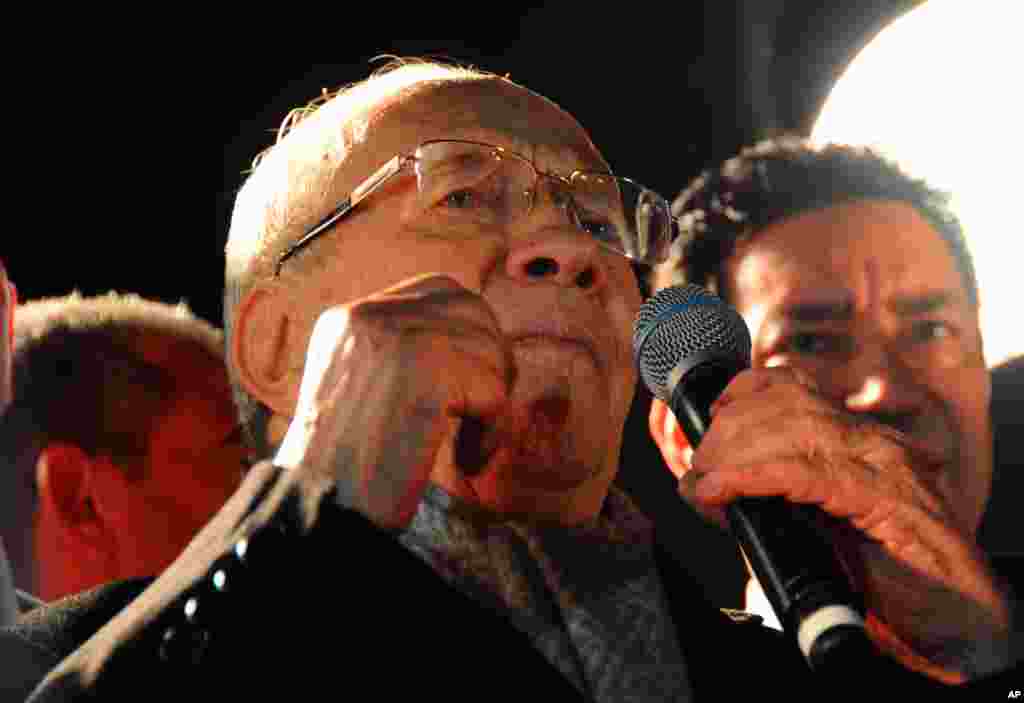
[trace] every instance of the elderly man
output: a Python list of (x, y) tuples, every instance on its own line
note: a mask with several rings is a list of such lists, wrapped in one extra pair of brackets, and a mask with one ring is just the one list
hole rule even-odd
[[(33, 701), (132, 695), (138, 683), (239, 695), (308, 692), (337, 697), (481, 699), (535, 697), (556, 700), (710, 700), (757, 695), (773, 678), (786, 681), (788, 698), (821, 697), (796, 650), (764, 627), (737, 624), (705, 603), (681, 567), (668, 561), (641, 515), (612, 485), (635, 378), (629, 338), (641, 297), (627, 255), (648, 264), (660, 260), (671, 233), (666, 202), (629, 181), (616, 179), (577, 122), (553, 103), (503, 78), (446, 67), (409, 64), (350, 88), (304, 118), (263, 158), (238, 197), (228, 249), (226, 304), (229, 362), (247, 431), (273, 460), (257, 465), (236, 495), (158, 581), (48, 676)], [(941, 616), (943, 638), (988, 639), (1005, 619), (1005, 602), (965, 541), (954, 534), (932, 554), (959, 569), (954, 587), (990, 618), (977, 623)], [(903, 619), (902, 590), (874, 604), (908, 641), (928, 625)], [(859, 515), (866, 491), (853, 489), (828, 507), (838, 515)], [(892, 527), (914, 557), (913, 524)], [(903, 451), (893, 442), (883, 458)]]
[[(992, 479), (989, 380), (982, 353), (975, 274), (959, 224), (939, 194), (868, 150), (842, 146), (817, 147), (794, 137), (758, 143), (695, 180), (673, 204), (682, 228), (670, 261), (656, 271), (656, 288), (688, 281), (712, 289), (738, 309), (752, 333), (754, 371), (736, 380), (719, 401), (712, 431), (694, 454), (669, 410), (658, 400), (651, 409), (651, 428), (670, 468), (682, 478), (683, 493), (708, 515), (738, 495), (784, 495), (794, 501), (816, 503), (858, 530), (838, 537), (854, 569), (862, 572), (873, 634), (898, 650), (909, 644), (925, 659), (905, 655), (906, 663), (949, 680), (960, 680), (982, 665), (967, 643), (948, 638), (951, 619), (936, 618), (936, 610), (1002, 629), (1008, 617), (975, 539)], [(950, 586), (950, 600), (910, 597), (919, 578), (934, 584), (934, 594)], [(897, 611), (887, 593), (906, 592)]]

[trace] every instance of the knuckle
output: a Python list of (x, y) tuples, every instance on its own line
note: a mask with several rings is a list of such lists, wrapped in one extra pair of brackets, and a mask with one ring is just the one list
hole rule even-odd
[(411, 398), (408, 406), (409, 420), (426, 425), (436, 422), (445, 414), (445, 402), (438, 394), (436, 386), (430, 385)]
[(480, 295), (464, 289), (461, 293), (452, 295), (449, 299), (450, 304), (457, 305), (459, 313), (491, 335), (496, 337), (500, 332), (500, 326), (496, 314), (488, 303)]
[(312, 337), (319, 338), (329, 337), (333, 338), (342, 336), (349, 328), (351, 324), (351, 320), (350, 311), (344, 306), (336, 306), (325, 309), (317, 318), (313, 326)]
[(346, 306), (347, 314), (347, 328), (348, 334), (360, 340), (361, 344), (369, 342), (373, 349), (387, 348), (397, 338), (398, 326), (398, 318), (393, 307), (381, 302), (370, 300), (364, 300)]
[(350, 303), (345, 306), (341, 306), (345, 309), (352, 324), (362, 324), (364, 325), (383, 317), (387, 317), (389, 312), (395, 311), (395, 304), (384, 299), (368, 298)]
[(455, 278), (442, 274), (428, 274), (414, 279), (384, 293), (385, 298), (397, 298), (415, 303), (419, 302), (425, 304), (443, 304), (462, 303), (480, 298), (477, 294), (460, 284)]
[(427, 273), (406, 279), (380, 291), (369, 297), (373, 299), (386, 299), (394, 297), (418, 297), (433, 294), (441, 294), (462, 291), (466, 289), (454, 278), (448, 275), (440, 273)]
[(438, 354), (444, 345), (444, 337), (435, 330), (424, 327), (405, 327), (395, 331), (391, 338), (393, 355), (401, 368), (411, 369), (437, 362)]
[(459, 283), (454, 277), (441, 273), (428, 273), (411, 280), (409, 284), (408, 289), (427, 294), (434, 293), (453, 293), (468, 292), (466, 288)]
[(755, 388), (759, 386), (763, 377), (761, 373), (764, 369), (754, 368), (749, 368), (741, 371), (733, 377), (726, 387), (723, 392), (723, 396), (730, 396), (742, 393), (745, 388)]
[(480, 327), (493, 334), (500, 332), (498, 320), (490, 305), (478, 294), (464, 287), (454, 279), (444, 275), (431, 275), (399, 286), (350, 304), (350, 313), (360, 320), (399, 327), (406, 324), (413, 326), (431, 326), (441, 329), (448, 327), (454, 329), (465, 323)]
[(816, 393), (818, 389), (818, 385), (812, 374), (799, 366), (789, 365), (783, 365), (758, 369), (763, 382), (768, 385), (790, 388), (805, 395)]

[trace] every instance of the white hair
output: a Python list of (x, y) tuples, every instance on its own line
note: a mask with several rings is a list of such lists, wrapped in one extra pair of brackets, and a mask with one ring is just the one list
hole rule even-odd
[[(236, 197), (227, 243), (224, 300), (224, 323), (226, 339), (230, 343), (236, 309), (255, 283), (272, 275), (277, 259), (285, 249), (337, 205), (332, 196), (336, 175), (353, 147), (365, 140), (372, 119), (382, 108), (427, 83), (489, 79), (498, 77), (480, 70), (415, 59), (396, 59), (363, 81), (323, 94), (306, 106), (290, 112), (279, 129), (277, 143), (257, 156), (253, 169)], [(245, 391), (229, 361), (228, 368), (235, 399), (250, 444), (258, 451), (267, 451), (265, 429), (269, 411)]]

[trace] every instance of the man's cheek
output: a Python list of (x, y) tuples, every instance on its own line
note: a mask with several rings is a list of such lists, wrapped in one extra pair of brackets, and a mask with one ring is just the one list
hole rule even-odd
[(609, 282), (609, 291), (606, 300), (607, 309), (611, 323), (614, 327), (625, 346), (632, 352), (633, 324), (643, 301), (640, 291), (631, 272), (627, 269), (628, 276), (621, 275), (617, 277), (613, 276)]

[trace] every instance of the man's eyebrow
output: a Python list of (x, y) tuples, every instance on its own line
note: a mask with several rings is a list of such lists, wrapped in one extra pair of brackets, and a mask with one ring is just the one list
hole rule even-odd
[[(851, 301), (819, 301), (795, 303), (784, 307), (779, 316), (796, 322), (811, 323), (833, 321), (846, 321), (852, 319), (853, 307)], [(887, 307), (899, 316), (910, 317), (930, 313), (954, 303), (957, 299), (956, 292), (945, 290), (896, 296), (887, 301)]]
[(848, 301), (816, 301), (791, 304), (784, 307), (781, 312), (781, 317), (798, 322), (810, 323), (837, 320), (843, 321), (852, 319), (852, 304)]
[(920, 315), (936, 311), (953, 303), (957, 297), (954, 292), (946, 290), (917, 294), (898, 296), (889, 300), (887, 306), (894, 312), (903, 317)]

